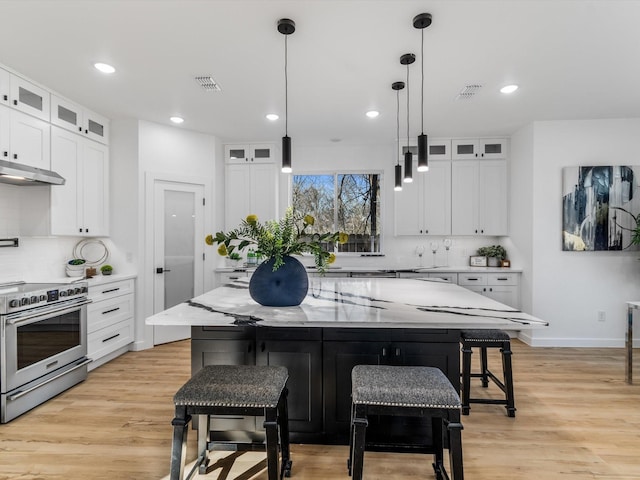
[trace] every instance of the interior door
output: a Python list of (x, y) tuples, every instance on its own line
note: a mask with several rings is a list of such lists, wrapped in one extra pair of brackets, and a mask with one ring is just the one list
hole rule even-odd
[[(203, 204), (204, 192), (204, 185), (155, 180), (154, 188), (154, 314), (186, 301), (203, 293), (204, 279), (204, 208)], [(190, 338), (190, 327), (154, 326), (154, 345)]]

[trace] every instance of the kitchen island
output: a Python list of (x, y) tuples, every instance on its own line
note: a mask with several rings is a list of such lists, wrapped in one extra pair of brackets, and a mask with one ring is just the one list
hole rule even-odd
[[(352, 367), (358, 364), (424, 365), (439, 367), (459, 389), (460, 362), (459, 357), (459, 330), (465, 328), (495, 328), (514, 330), (545, 327), (546, 322), (456, 285), (432, 279), (362, 278), (333, 278), (311, 277), (308, 295), (299, 307), (263, 307), (249, 298), (248, 279), (239, 279), (148, 318), (146, 323), (156, 325), (187, 325), (192, 327), (192, 374), (207, 364), (266, 364), (287, 366), (290, 373), (290, 428), (293, 442), (347, 443), (350, 413), (350, 374)], [(372, 420), (368, 438), (378, 443), (415, 443), (426, 445), (431, 441), (424, 436), (425, 427), (414, 422)], [(215, 437), (260, 439), (260, 423), (251, 418), (227, 419)]]

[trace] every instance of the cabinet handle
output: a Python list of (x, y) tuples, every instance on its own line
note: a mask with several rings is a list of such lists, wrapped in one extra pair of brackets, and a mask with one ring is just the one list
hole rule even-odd
[(16, 107), (18, 105), (18, 101), (17, 100), (13, 100), (13, 103)]
[(509, 279), (507, 278), (498, 278), (495, 280), (500, 281), (506, 281)]
[(8, 151), (3, 151), (3, 156), (6, 157), (8, 156)]
[(88, 129), (85, 129), (85, 134), (88, 134), (89, 133)]
[(104, 294), (118, 291), (121, 288), (117, 287), (119, 288), (115, 288), (102, 291), (102, 294)]
[(491, 286), (489, 289), (490, 293), (491, 292), (493, 291)]
[(478, 232), (477, 228), (475, 231), (476, 235)]
[(18, 159), (18, 154), (13, 154), (13, 158), (16, 159)]
[(3, 95), (3, 99), (4, 101), (8, 101), (8, 95)]
[(82, 132), (82, 128), (80, 125), (78, 128), (79, 132)]
[(79, 233), (82, 233), (82, 230), (84, 229), (80, 228), (79, 229)]
[(400, 348), (396, 348), (395, 351), (395, 355), (396, 357), (400, 357), (401, 355), (401, 350)]
[(383, 347), (382, 352), (382, 356), (385, 357), (387, 356), (387, 351), (386, 347)]
[(103, 343), (105, 343), (113, 339), (118, 337), (119, 336), (120, 336), (119, 332), (118, 334), (116, 334), (112, 336), (102, 340)]
[(116, 307), (116, 308), (108, 310), (102, 312), (102, 314), (106, 314), (114, 312), (120, 310), (120, 307)]
[(264, 352), (266, 348), (265, 342), (262, 342), (261, 345), (261, 352)]
[(479, 279), (480, 278), (468, 277), (465, 279), (468, 281), (478, 281)]
[(251, 353), (252, 349), (252, 344), (250, 343), (248, 344), (248, 348), (247, 352), (250, 353)]

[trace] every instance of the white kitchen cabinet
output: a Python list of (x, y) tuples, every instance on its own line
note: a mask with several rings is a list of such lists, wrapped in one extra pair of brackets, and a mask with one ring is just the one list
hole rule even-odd
[(398, 278), (427, 278), (448, 283), (452, 283), (457, 284), (458, 280), (458, 273), (454, 272), (432, 272), (428, 273), (424, 272), (398, 272)]
[(452, 159), (457, 160), (486, 159), (504, 159), (507, 155), (506, 149), (507, 143), (506, 139), (502, 138), (495, 139), (452, 139)]
[(49, 123), (11, 108), (0, 106), (0, 158), (13, 162), (47, 170), (51, 169), (50, 156), (50, 127)]
[(225, 162), (231, 164), (260, 163), (271, 163), (275, 161), (275, 144), (231, 144), (229, 145), (225, 145)]
[(219, 287), (228, 283), (232, 282), (241, 278), (246, 278), (248, 275), (246, 271), (231, 271), (233, 272), (225, 271), (215, 271), (215, 284), (214, 288)]
[(468, 289), (486, 296), (511, 307), (518, 309), (520, 308), (520, 297), (519, 274), (510, 272), (503, 273), (458, 273), (458, 284)]
[(402, 191), (394, 192), (395, 222), (395, 232), (396, 236), (405, 235), (451, 235), (451, 161), (433, 160), (429, 162), (429, 171), (420, 173), (415, 170), (417, 163), (417, 159), (414, 163), (413, 183), (403, 183)]
[(52, 94), (51, 99), (51, 123), (58, 126), (101, 143), (109, 144), (109, 120), (104, 117), (81, 106), (73, 102), (58, 96)]
[(278, 170), (275, 163), (269, 163), (226, 164), (225, 171), (226, 200), (225, 205), (225, 226), (226, 230), (237, 228), (242, 220), (250, 214), (255, 214), (261, 222), (277, 219), (278, 179)]
[(94, 285), (90, 284), (88, 295), (92, 301), (87, 308), (88, 357), (94, 361), (89, 364), (89, 371), (109, 361), (127, 351), (129, 344), (133, 342), (134, 336), (134, 279), (108, 281), (105, 277), (101, 277), (100, 283)]
[(96, 236), (107, 236), (109, 232), (109, 170), (108, 147), (55, 126), (52, 129), (52, 155), (51, 168), (67, 180), (64, 185), (51, 188), (51, 235)]
[(451, 183), (451, 235), (482, 235), (499, 236), (508, 234), (507, 185), (507, 165), (506, 160), (477, 160), (457, 161), (453, 160), (452, 164)]
[(14, 109), (18, 110), (48, 122), (50, 115), (50, 93), (46, 90), (21, 77), (3, 69), (0, 69), (0, 103), (7, 105)]

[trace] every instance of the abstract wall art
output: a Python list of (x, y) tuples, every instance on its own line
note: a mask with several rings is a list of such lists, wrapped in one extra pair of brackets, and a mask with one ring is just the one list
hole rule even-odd
[(563, 251), (595, 251), (637, 249), (631, 240), (640, 211), (640, 193), (638, 189), (638, 180), (640, 176), (640, 166), (581, 166), (563, 168)]

